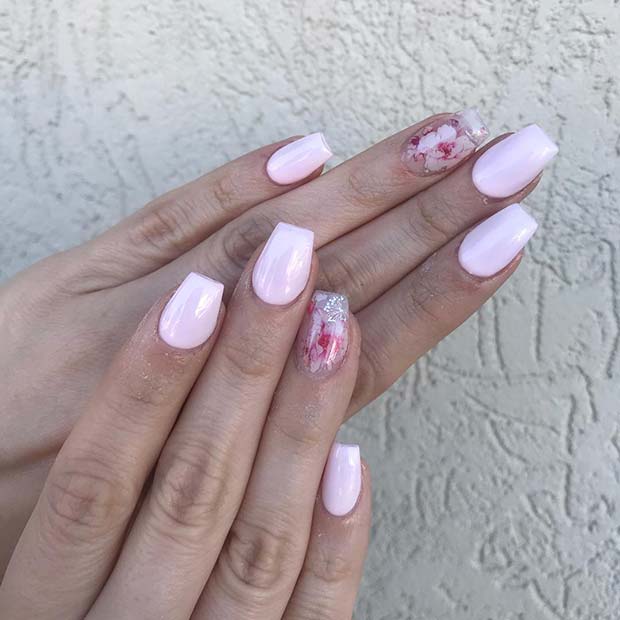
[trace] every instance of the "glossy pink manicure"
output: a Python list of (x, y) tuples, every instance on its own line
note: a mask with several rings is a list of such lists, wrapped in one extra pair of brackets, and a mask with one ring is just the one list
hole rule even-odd
[(348, 345), (348, 321), (349, 317), (348, 300), (344, 295), (321, 291), (315, 291), (298, 334), (296, 349), (298, 366), (315, 376), (322, 377), (329, 375), (340, 367), (345, 357)]
[(312, 231), (284, 223), (279, 223), (274, 230), (262, 251), (253, 270), (252, 281), (254, 290), (258, 297), (270, 305), (284, 305), (293, 301), (303, 290), (307, 283), (312, 263), (313, 243), (314, 235)]
[(489, 277), (499, 272), (513, 260), (537, 230), (537, 222), (516, 202), (485, 220), (466, 235), (460, 246), (458, 256), (461, 266), (470, 274), (481, 277)]
[(333, 442), (324, 472), (322, 484), (322, 499), (324, 506), (328, 512), (335, 516), (344, 516), (351, 512), (357, 503), (361, 489), (361, 463), (359, 446)]
[(159, 323), (159, 334), (163, 341), (174, 348), (189, 349), (196, 347), (206, 342), (216, 327), (224, 289), (223, 284), (195, 272), (191, 272), (180, 285), (162, 312)]
[(318, 132), (306, 136), (284, 146), (275, 152), (267, 162), (267, 174), (274, 182), (283, 185), (293, 184), (305, 178), (331, 158), (333, 154), (322, 133)]
[(482, 154), (473, 167), (472, 178), (475, 187), (482, 193), (489, 197), (500, 198), (511, 196), (528, 185), (558, 153), (558, 147), (538, 125), (533, 124), (526, 127), (496, 144)]
[(439, 173), (451, 168), (467, 157), (485, 140), (489, 133), (477, 110), (470, 108), (435, 121), (419, 130), (408, 140), (403, 149), (402, 159), (413, 172), (424, 175)]

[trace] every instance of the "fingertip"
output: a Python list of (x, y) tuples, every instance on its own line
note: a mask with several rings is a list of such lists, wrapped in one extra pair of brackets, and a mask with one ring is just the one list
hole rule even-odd
[(316, 132), (297, 139), (284, 145), (273, 153), (267, 162), (265, 168), (268, 178), (277, 185), (288, 186), (304, 180), (325, 164), (334, 155), (322, 132)]
[(213, 334), (219, 319), (224, 289), (224, 285), (218, 281), (196, 272), (190, 272), (181, 283), (166, 304), (160, 316), (158, 330), (161, 340), (171, 347), (177, 349), (192, 349), (203, 345)]
[(360, 448), (358, 444), (345, 444), (336, 441), (332, 444), (325, 468), (321, 490), (321, 495), (324, 507), (328, 513), (335, 517), (345, 517), (354, 512), (361, 496), (362, 484), (362, 474)]

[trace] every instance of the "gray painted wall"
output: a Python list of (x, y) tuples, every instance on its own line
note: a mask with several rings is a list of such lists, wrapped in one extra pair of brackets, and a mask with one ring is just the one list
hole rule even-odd
[(0, 13), (0, 275), (8, 276), (38, 258), (94, 235), (157, 194), (254, 147), (296, 133), (323, 129), (341, 159), (349, 156), (378, 139), (433, 112), (478, 105), (495, 133), (537, 121), (559, 140), (561, 153), (528, 203), (542, 225), (525, 261), (512, 281), (469, 322), (416, 365), (389, 393), (351, 422), (343, 434), (360, 442), (375, 475), (375, 516), (372, 546), (359, 605), (359, 618), (441, 620), (608, 619), (620, 616), (620, 352), (620, 235), (619, 231), (620, 151), (620, 6), (617, 0), (346, 1), (170, 0), (158, 1), (1, 0)]

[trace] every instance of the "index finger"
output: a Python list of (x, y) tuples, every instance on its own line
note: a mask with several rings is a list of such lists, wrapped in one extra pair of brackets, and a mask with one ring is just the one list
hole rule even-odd
[(144, 207), (78, 250), (88, 266), (90, 277), (95, 272), (97, 288), (116, 285), (138, 278), (155, 270), (173, 260), (245, 212), (267, 200), (282, 195), (321, 174), (323, 164), (333, 155), (321, 132), (302, 137), (296, 136), (252, 151), (184, 185), (157, 197)]
[(147, 315), (129, 342), (121, 349), (56, 459), (37, 504), (19, 541), (0, 588), (0, 608), (8, 619), (69, 620), (83, 618), (103, 584), (115, 559), (127, 526), (148, 476), (182, 405), (211, 350), (221, 318), (220, 309), (223, 288), (221, 284), (198, 274), (189, 274), (162, 311), (166, 298), (157, 303)]

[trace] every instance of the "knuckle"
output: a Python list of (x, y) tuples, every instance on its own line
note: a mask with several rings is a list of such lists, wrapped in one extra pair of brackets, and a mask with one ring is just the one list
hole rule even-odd
[(249, 212), (230, 224), (221, 236), (221, 251), (226, 261), (235, 265), (241, 272), (258, 246), (267, 239), (273, 230), (275, 223), (265, 215), (255, 214)]
[(213, 200), (222, 211), (229, 211), (235, 207), (239, 199), (241, 192), (236, 179), (233, 175), (226, 173), (217, 174), (210, 185), (210, 190), (213, 196)]
[(78, 542), (104, 537), (120, 527), (128, 517), (133, 506), (134, 492), (127, 483), (111, 473), (107, 467), (100, 463), (91, 459), (80, 459), (80, 461), (69, 464), (50, 478), (46, 492), (47, 508), (45, 512), (48, 521), (46, 530), (60, 542)]
[(227, 482), (222, 461), (211, 448), (209, 443), (195, 440), (183, 440), (178, 447), (165, 449), (158, 464), (153, 483), (153, 498), (155, 513), (161, 524), (161, 531), (174, 536), (190, 537), (193, 533), (200, 536), (206, 523), (217, 519), (224, 505), (227, 494)]
[(177, 197), (169, 197), (165, 196), (160, 201), (153, 204), (151, 209), (146, 210), (144, 214), (129, 231), (129, 239), (133, 248), (147, 248), (155, 250), (158, 254), (162, 253), (173, 256), (185, 251), (189, 248), (188, 240), (194, 237), (194, 227), (190, 214), (194, 209), (184, 200)]
[(351, 264), (348, 258), (335, 252), (330, 252), (329, 257), (322, 261), (325, 266), (321, 268), (320, 278), (321, 284), (327, 291), (340, 292), (350, 296), (352, 291), (357, 290), (361, 284), (360, 274), (364, 272), (361, 266)]
[(303, 592), (296, 595), (294, 599), (294, 612), (295, 610), (294, 620), (322, 620), (334, 618), (342, 618), (342, 620), (351, 620), (351, 616), (342, 616), (338, 610), (339, 606), (339, 599), (334, 600), (330, 598), (328, 593), (322, 591), (318, 597), (318, 592)]
[(333, 587), (338, 586), (351, 580), (354, 576), (354, 569), (352, 563), (351, 558), (345, 555), (339, 554), (334, 549), (321, 549), (309, 554), (306, 560), (304, 570), (308, 572), (314, 579), (326, 585)]
[(292, 524), (284, 525), (281, 519), (270, 519), (269, 527), (237, 521), (230, 532), (222, 555), (233, 581), (233, 591), (237, 591), (241, 597), (248, 591), (273, 591), (289, 579), (296, 580), (298, 572), (293, 565), (303, 556), (303, 550), (293, 534), (299, 527)]
[(272, 376), (277, 360), (273, 351), (273, 346), (270, 342), (268, 336), (272, 332), (266, 329), (263, 333), (253, 332), (244, 334), (238, 334), (236, 338), (232, 339), (223, 347), (222, 352), (224, 359), (220, 366), (220, 370), (228, 375), (229, 384), (239, 387), (244, 387), (239, 382), (240, 378), (244, 380), (249, 379), (259, 381)]
[(437, 200), (434, 196), (432, 203), (429, 204), (424, 192), (416, 197), (415, 201), (416, 203), (409, 211), (407, 226), (407, 231), (417, 239), (422, 241), (428, 246), (434, 247), (438, 245), (442, 245), (449, 241), (453, 236), (449, 222), (446, 217), (445, 210), (438, 207)]
[[(101, 406), (111, 413), (111, 419), (123, 429), (127, 425), (150, 425), (160, 414), (164, 405), (170, 400), (171, 396), (170, 386), (165, 381), (157, 380), (160, 376), (156, 373), (151, 374), (142, 372), (134, 372), (130, 369), (126, 369), (122, 379), (115, 382), (113, 390), (105, 390), (100, 396)], [(171, 375), (175, 374), (174, 370), (170, 370)]]
[(360, 205), (369, 208), (374, 207), (384, 199), (387, 181), (381, 180), (370, 174), (367, 166), (359, 165), (352, 169), (346, 178), (346, 182), (342, 191), (347, 201), (358, 209)]
[(401, 310), (402, 314), (397, 312), (401, 328), (411, 329), (412, 323), (423, 321), (425, 325), (436, 326), (444, 322), (445, 319), (440, 310), (442, 306), (445, 307), (445, 302), (450, 300), (443, 293), (432, 286), (428, 280), (424, 279), (419, 279), (415, 286), (408, 293), (404, 306)]
[(475, 298), (479, 293), (481, 282), (475, 278), (470, 277), (461, 268), (454, 268), (455, 261), (451, 260), (446, 267), (446, 256), (440, 251), (427, 258), (412, 284), (406, 297), (403, 309), (403, 323), (412, 325), (411, 317), (440, 328), (444, 328), (453, 324), (455, 314), (454, 309), (462, 306), (466, 307), (471, 304), (471, 299)]
[(124, 409), (131, 413), (138, 411), (157, 409), (164, 401), (166, 397), (163, 389), (154, 384), (147, 377), (141, 376), (134, 376), (130, 374), (123, 379), (118, 385), (118, 392), (114, 399), (108, 398), (109, 407), (114, 408), (120, 412)]
[(269, 427), (274, 430), (277, 435), (281, 436), (296, 454), (303, 454), (314, 451), (323, 443), (326, 429), (322, 421), (320, 410), (305, 409), (300, 415), (291, 415), (291, 410), (281, 410), (276, 406), (271, 410), (267, 420)]

